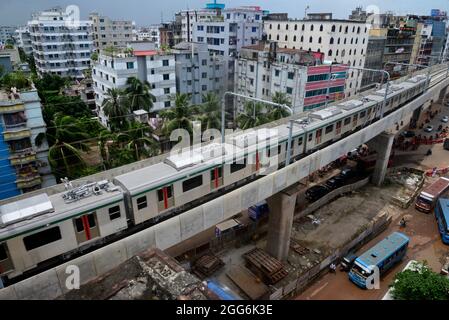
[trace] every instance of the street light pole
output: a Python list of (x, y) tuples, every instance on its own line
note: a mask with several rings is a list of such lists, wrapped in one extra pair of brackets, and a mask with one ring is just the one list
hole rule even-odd
[[(255, 102), (259, 102), (265, 104), (283, 108), (288, 110), (291, 116), (293, 114), (293, 110), (288, 106), (284, 104), (280, 104), (265, 100), (239, 94), (229, 91), (228, 91), (224, 93), (222, 100), (221, 121), (221, 127), (222, 143), (226, 142), (225, 141), (225, 115), (226, 95), (230, 95), (246, 99), (251, 100)], [(254, 111), (255, 113), (255, 108)]]
[(332, 76), (332, 63), (330, 66), (329, 78), (328, 79), (326, 95), (325, 106), (326, 107), (328, 106), (328, 102), (330, 93), (330, 84)]

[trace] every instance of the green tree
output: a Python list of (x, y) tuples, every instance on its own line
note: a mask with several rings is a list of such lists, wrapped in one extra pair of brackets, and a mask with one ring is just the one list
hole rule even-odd
[(49, 98), (53, 96), (57, 96), (62, 88), (66, 86), (70, 83), (70, 79), (61, 77), (60, 76), (46, 73), (40, 78), (35, 77), (34, 82), (37, 90), (40, 97), (43, 101), (48, 101)]
[(268, 117), (263, 111), (268, 108), (260, 103), (254, 103), (249, 101), (244, 104), (244, 113), (239, 113), (236, 119), (239, 128), (243, 130), (256, 127), (264, 124), (270, 121)]
[[(270, 106), (269, 109), (268, 113), (268, 117), (272, 120), (278, 120), (285, 117), (287, 117), (291, 114), (284, 108), (280, 107)], [(275, 92), (273, 96), (272, 97), (272, 102), (279, 104), (284, 105), (290, 106), (290, 101), (286, 94), (281, 92)]]
[(412, 269), (405, 270), (397, 274), (396, 275), (393, 282), (390, 286), (392, 289), (392, 295), (395, 300), (449, 300), (449, 279), (434, 272), (428, 267), (426, 262), (420, 263), (412, 264)]
[(175, 102), (175, 106), (166, 110), (161, 110), (160, 115), (165, 121), (162, 129), (164, 134), (170, 135), (173, 130), (178, 129), (184, 129), (191, 133), (193, 132), (192, 121), (195, 121), (195, 116), (198, 112), (198, 108), (190, 105), (190, 95), (177, 93), (174, 98)]
[[(55, 115), (59, 113), (62, 114), (71, 116), (77, 119), (88, 119), (92, 116), (91, 112), (89, 108), (84, 101), (82, 101), (80, 97), (76, 97), (64, 96), (56, 95), (58, 96), (49, 96), (46, 103), (44, 104), (43, 113), (43, 117), (48, 127), (52, 125), (51, 124), (54, 119)], [(85, 132), (88, 132), (93, 128), (91, 128)]]
[(202, 125), (202, 130), (210, 129), (214, 128), (219, 130), (221, 126), (221, 109), (220, 102), (217, 96), (211, 92), (206, 93), (208, 94), (203, 94), (202, 99), (203, 97), (203, 103), (199, 109), (200, 113), (199, 119)]
[(159, 146), (157, 142), (152, 138), (151, 133), (152, 133), (151, 128), (147, 125), (132, 121), (134, 122), (130, 122), (126, 131), (117, 135), (117, 141), (120, 142), (125, 143), (127, 150), (134, 150), (135, 159), (136, 161), (141, 160), (142, 156), (149, 157), (157, 155), (159, 152)]
[(108, 121), (112, 131), (119, 130), (125, 127), (127, 123), (127, 116), (130, 112), (129, 103), (128, 98), (125, 91), (121, 89), (114, 89), (108, 89), (107, 96), (104, 100), (102, 105), (104, 114), (109, 118)]
[(8, 89), (14, 87), (20, 90), (21, 89), (26, 88), (30, 86), (30, 80), (20, 71), (15, 71), (17, 72), (12, 72), (5, 75), (2, 79), (2, 85)]
[(91, 60), (96, 61), (98, 61), (98, 54), (99, 53), (96, 52), (92, 53), (91, 58)]
[(50, 146), (48, 154), (49, 162), (56, 176), (59, 178), (67, 176), (72, 179), (78, 177), (77, 171), (86, 167), (85, 161), (83, 160), (81, 152), (86, 152), (90, 150), (89, 146), (84, 141), (89, 138), (88, 134), (81, 131), (78, 121), (74, 118), (60, 113), (55, 115), (54, 121), (52, 121), (52, 130), (47, 131), (47, 133), (40, 133), (36, 138), (35, 142), (37, 146), (41, 145), (46, 138)]
[(141, 109), (145, 110), (149, 112), (151, 110), (156, 99), (150, 92), (150, 85), (147, 81), (143, 82), (135, 77), (129, 77), (126, 82), (127, 86), (126, 91), (130, 105), (131, 111), (133, 111)]

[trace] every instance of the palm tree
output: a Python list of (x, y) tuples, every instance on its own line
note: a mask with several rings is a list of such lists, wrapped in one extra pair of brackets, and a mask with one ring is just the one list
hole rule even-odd
[[(284, 108), (271, 106), (269, 109), (268, 115), (271, 120), (278, 120), (282, 118), (286, 117), (290, 115), (288, 111)], [(272, 98), (272, 102), (279, 104), (284, 105), (290, 106), (290, 101), (286, 94), (278, 91), (273, 94)]]
[(266, 106), (260, 103), (255, 103), (247, 101), (244, 106), (244, 112), (239, 114), (236, 119), (238, 125), (240, 129), (244, 130), (262, 125), (270, 121), (266, 114), (263, 112)]
[(126, 133), (121, 133), (117, 135), (117, 141), (126, 143), (126, 148), (135, 152), (135, 160), (137, 161), (141, 159), (141, 155), (144, 154), (148, 157), (149, 156), (156, 156), (159, 152), (159, 146), (157, 142), (151, 137), (151, 130), (149, 126), (141, 123), (135, 122), (131, 122), (128, 126)]
[(48, 156), (49, 162), (52, 167), (57, 173), (64, 172), (67, 177), (76, 177), (75, 170), (79, 168), (84, 168), (86, 164), (82, 157), (81, 153), (82, 151), (86, 152), (90, 150), (89, 146), (83, 141), (89, 138), (88, 134), (82, 131), (81, 131), (76, 119), (70, 116), (64, 115), (61, 113), (57, 113), (52, 122), (52, 129), (53, 134), (48, 133), (41, 133), (36, 137), (35, 142), (37, 146), (41, 146), (45, 138), (47, 139), (50, 145)]
[(114, 89), (108, 89), (107, 93), (108, 97), (104, 100), (102, 106), (104, 114), (110, 119), (108, 121), (112, 130), (120, 129), (124, 127), (127, 121), (127, 116), (130, 112), (129, 107), (129, 102), (127, 98), (126, 94), (124, 90), (120, 89), (112, 88)]
[(202, 115), (198, 117), (201, 122), (203, 131), (209, 129), (215, 128), (216, 129), (220, 129), (221, 123), (221, 109), (220, 102), (217, 96), (211, 92), (206, 93), (208, 94), (203, 94), (202, 99), (203, 97), (203, 103), (200, 108)]
[(135, 77), (129, 77), (126, 82), (127, 86), (126, 91), (130, 104), (131, 111), (140, 110), (138, 109), (143, 109), (149, 112), (151, 110), (156, 99), (150, 92), (150, 85), (147, 80), (143, 82)]
[(190, 105), (190, 94), (183, 94), (177, 93), (174, 97), (175, 103), (175, 107), (170, 108), (166, 110), (161, 111), (160, 115), (165, 121), (163, 126), (163, 130), (164, 134), (169, 135), (173, 130), (178, 129), (184, 129), (191, 133), (193, 132), (192, 126), (192, 122), (195, 118), (195, 116), (198, 112), (198, 108)]

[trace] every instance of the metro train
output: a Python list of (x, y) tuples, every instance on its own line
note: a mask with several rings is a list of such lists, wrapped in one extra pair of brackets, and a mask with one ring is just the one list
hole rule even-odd
[[(116, 177), (111, 181), (100, 181), (74, 187), (66, 180), (66, 192), (48, 196), (46, 192), (0, 206), (0, 273), (5, 283), (11, 283), (20, 278), (41, 270), (52, 263), (57, 263), (152, 225), (165, 218), (177, 214), (224, 193), (283, 166), (286, 158), (288, 134), (288, 123), (276, 127), (260, 129), (255, 132), (240, 132), (226, 137), (226, 143), (212, 143), (195, 149), (187, 154), (171, 155), (163, 161)], [(384, 98), (385, 88), (369, 92), (359, 100), (350, 100), (335, 104), (298, 119), (303, 125), (293, 127), (291, 158), (294, 161), (346, 136), (378, 119)], [(417, 75), (407, 80), (391, 85), (388, 94), (384, 114), (392, 112), (426, 91), (426, 75)], [(263, 149), (259, 148), (262, 142), (267, 142)]]

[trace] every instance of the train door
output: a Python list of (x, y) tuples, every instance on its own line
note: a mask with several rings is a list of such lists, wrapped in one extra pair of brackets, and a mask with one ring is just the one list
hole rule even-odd
[(211, 175), (211, 190), (216, 189), (223, 185), (223, 167), (217, 167), (213, 169), (212, 169), (210, 173)]
[(316, 132), (316, 142), (315, 144), (317, 145), (321, 143), (322, 131), (322, 129), (318, 129)]
[(356, 114), (355, 116), (354, 114), (353, 121), (353, 127), (354, 129), (357, 125), (358, 118), (358, 114)]
[(87, 214), (74, 219), (75, 230), (76, 232), (76, 237), (79, 244), (90, 240), (99, 237), (100, 235), (96, 214), (95, 212), (93, 213)]
[(165, 210), (174, 206), (173, 185), (169, 185), (157, 190), (158, 202), (158, 207), (159, 211), (161, 211)]
[(14, 269), (14, 266), (11, 260), (8, 249), (6, 243), (0, 243), (0, 274), (1, 274)]
[(336, 124), (336, 135), (339, 135), (341, 132), (342, 121), (338, 121)]

